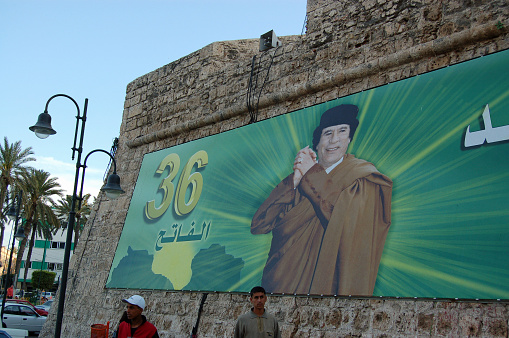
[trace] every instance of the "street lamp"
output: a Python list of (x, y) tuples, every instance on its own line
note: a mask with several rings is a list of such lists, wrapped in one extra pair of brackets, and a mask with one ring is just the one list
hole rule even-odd
[(8, 217), (14, 220), (14, 237), (12, 240), (12, 244), (6, 277), (6, 281), (4, 286), (4, 290), (2, 303), (0, 316), (3, 324), (3, 317), (5, 305), (7, 294), (8, 285), (7, 281), (11, 270), (13, 255), (15, 244), (16, 239), (20, 241), (25, 238), (23, 225), (18, 228), (19, 215), (20, 213), (22, 193), (21, 190), (16, 197), (17, 200), (16, 207), (14, 205), (14, 200), (7, 214)]
[[(69, 217), (64, 255), (63, 267), (61, 281), (59, 286), (60, 290), (56, 322), (55, 337), (60, 338), (65, 298), (72, 238), (76, 215), (76, 203), (78, 200), (78, 211), (81, 206), (83, 186), (86, 164), (86, 160), (88, 156), (95, 152), (100, 151), (108, 154), (113, 161), (114, 167), (114, 172), (108, 177), (107, 183), (100, 189), (106, 193), (109, 198), (113, 198), (117, 197), (124, 192), (120, 187), (120, 179), (116, 172), (116, 164), (115, 160), (111, 154), (101, 149), (94, 150), (85, 157), (85, 162), (82, 166), (81, 160), (87, 110), (88, 103), (88, 99), (85, 99), (83, 115), (81, 115), (79, 106), (73, 98), (64, 94), (56, 94), (48, 99), (44, 112), (40, 114), (37, 122), (34, 126), (28, 127), (31, 131), (35, 132), (36, 136), (44, 139), (51, 135), (56, 134), (56, 132), (51, 126), (51, 117), (48, 112), (48, 106), (51, 100), (61, 96), (70, 99), (75, 105), (77, 109), (76, 124), (74, 139), (74, 144), (72, 150), (72, 159), (73, 161), (77, 152), (75, 180)], [(81, 169), (83, 169), (81, 176), (81, 185), (80, 194), (78, 198), (77, 192)], [(78, 132), (80, 125), (81, 120), (81, 129), (78, 148), (77, 146)]]

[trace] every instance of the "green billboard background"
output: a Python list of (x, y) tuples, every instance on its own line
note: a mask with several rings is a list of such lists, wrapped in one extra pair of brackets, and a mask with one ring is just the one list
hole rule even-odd
[[(339, 104), (358, 105), (360, 125), (347, 151), (376, 165), (379, 171), (393, 180), (392, 221), (379, 269), (374, 296), (500, 299), (509, 299), (509, 141), (500, 138), (465, 148), (464, 140), (467, 133), (492, 131), (482, 117), (488, 106), (492, 129), (509, 125), (509, 50), (490, 55), (249, 125), (240, 128), (145, 155), (113, 262), (106, 287), (117, 288), (246, 292), (260, 283), (272, 235), (251, 235), (250, 228), (252, 216), (277, 184), (291, 172), (295, 156), (300, 149), (311, 144), (312, 133), (324, 111)], [(166, 190), (158, 188), (168, 175)]]

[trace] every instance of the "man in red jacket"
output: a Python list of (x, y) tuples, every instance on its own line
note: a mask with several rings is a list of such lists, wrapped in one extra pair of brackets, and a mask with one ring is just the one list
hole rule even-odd
[(138, 295), (134, 295), (121, 301), (127, 303), (127, 307), (126, 312), (128, 320), (122, 321), (119, 325), (117, 338), (126, 338), (130, 337), (137, 338), (159, 338), (159, 336), (156, 327), (148, 321), (142, 313), (145, 307), (145, 303), (144, 298)]

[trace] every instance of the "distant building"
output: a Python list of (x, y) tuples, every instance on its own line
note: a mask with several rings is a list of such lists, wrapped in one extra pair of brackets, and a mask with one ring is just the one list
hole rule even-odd
[[(32, 252), (27, 278), (27, 283), (31, 283), (32, 273), (37, 270), (44, 270), (54, 272), (56, 272), (55, 283), (59, 281), (61, 277), (63, 266), (65, 244), (67, 233), (66, 229), (63, 229), (54, 234), (52, 240), (46, 240), (38, 235), (36, 236), (36, 240)], [(17, 280), (18, 288), (23, 281), (28, 251), (28, 247), (26, 247), (23, 254), (23, 258)], [(75, 243), (71, 243), (71, 258), (73, 253), (72, 252)]]

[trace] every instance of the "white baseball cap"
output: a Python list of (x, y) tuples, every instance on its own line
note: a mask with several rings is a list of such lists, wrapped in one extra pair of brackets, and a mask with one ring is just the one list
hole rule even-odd
[(145, 301), (144, 298), (138, 295), (134, 295), (126, 299), (123, 299), (122, 301), (130, 304), (138, 306), (142, 309), (144, 309), (145, 305)]

